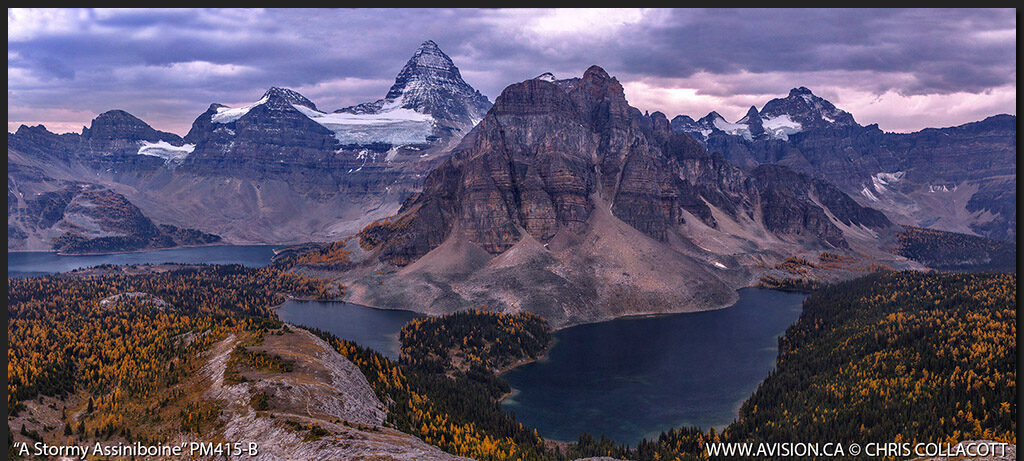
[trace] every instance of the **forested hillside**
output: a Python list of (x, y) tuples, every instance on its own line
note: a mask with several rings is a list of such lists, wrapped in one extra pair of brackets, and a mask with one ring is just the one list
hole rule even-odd
[(1016, 440), (1016, 283), (1013, 275), (956, 274), (927, 274), (915, 272), (895, 272), (875, 275), (827, 287), (807, 298), (801, 318), (781, 339), (777, 369), (742, 407), (739, 421), (727, 429), (729, 440), (814, 441), (898, 440), (954, 442), (971, 439)]
[[(354, 343), (319, 333), (334, 349), (357, 365), (388, 410), (386, 424), (453, 454), (482, 459), (563, 459), (608, 455), (625, 459), (656, 460), (701, 458), (707, 442), (778, 441), (862, 441), (953, 442), (975, 439), (1016, 441), (1016, 281), (1011, 274), (888, 272), (823, 287), (807, 298), (801, 318), (780, 338), (777, 368), (741, 408), (739, 419), (722, 431), (683, 427), (630, 447), (583, 433), (577, 443), (555, 448), (501, 407), (497, 400), (510, 389), (493, 370), (540, 355), (551, 340), (545, 322), (536, 316), (469, 312), (413, 322), (403, 330), (403, 359), (401, 364)], [(284, 271), (281, 267), (200, 266), (171, 269), (155, 266), (127, 268), (108, 267), (43, 278), (9, 279), (9, 367), (8, 405), (14, 418), (28, 409), (55, 413), (50, 423), (29, 425), (20, 435), (32, 439), (88, 441), (117, 439), (159, 441), (179, 432), (203, 433), (218, 424), (220, 410), (206, 400), (167, 392), (195, 372), (199, 353), (228, 335), (257, 338), (281, 326), (270, 309), (284, 300), (283, 293), (316, 298), (335, 296), (341, 288), (329, 282)], [(244, 381), (244, 375), (230, 371), (238, 366), (286, 374), (296, 363), (243, 347), (231, 353), (225, 378)]]
[(635, 449), (584, 434), (574, 448), (576, 454), (644, 460), (695, 459), (705, 454), (704, 446), (710, 442), (935, 442), (955, 444), (959, 441), (984, 439), (1016, 443), (1016, 280), (1011, 274), (941, 274), (914, 272), (887, 272), (826, 286), (807, 298), (801, 318), (780, 338), (777, 368), (742, 406), (738, 419), (721, 433), (686, 427), (664, 433), (656, 440), (641, 442)]
[(1013, 243), (976, 236), (915, 227), (905, 226), (904, 231), (897, 234), (898, 244), (896, 254), (915, 260), (932, 268), (940, 270), (971, 271), (992, 271), (1015, 272), (1017, 263), (1016, 256), (1016, 248)]
[(404, 326), (401, 331), (402, 353), (401, 361), (422, 370), (434, 372), (465, 372), (469, 371), (490, 373), (510, 366), (522, 360), (536, 359), (544, 352), (551, 342), (550, 328), (541, 317), (525, 312), (514, 314), (500, 314), (477, 310), (473, 310), (439, 317), (415, 319)]
[(159, 440), (167, 434), (158, 430), (169, 406), (182, 408), (170, 426), (174, 430), (193, 427), (200, 412), (206, 411), (204, 418), (215, 418), (217, 409), (187, 405), (183, 397), (165, 395), (167, 389), (194, 371), (193, 363), (199, 353), (228, 334), (265, 329), (272, 315), (271, 307), (285, 301), (284, 293), (312, 297), (328, 297), (340, 290), (330, 282), (302, 276), (274, 267), (256, 269), (239, 266), (203, 266), (168, 268), (154, 266), (135, 268), (133, 274), (122, 268), (109, 267), (46, 277), (8, 279), (8, 407), (11, 417), (23, 412), (26, 400), (56, 397), (57, 402), (46, 401), (55, 410), (60, 404), (60, 422), (23, 434), (35, 438), (62, 433), (79, 441), (117, 437), (132, 440), (142, 437)]

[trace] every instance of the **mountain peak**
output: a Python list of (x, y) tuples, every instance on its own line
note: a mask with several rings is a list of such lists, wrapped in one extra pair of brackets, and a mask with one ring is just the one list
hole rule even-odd
[(698, 122), (705, 122), (712, 123), (718, 119), (726, 120), (716, 111), (711, 111), (705, 116), (701, 118)]
[(813, 95), (811, 90), (803, 86), (791, 89), (789, 95), (791, 97), (805, 95)]
[(395, 99), (409, 86), (418, 82), (431, 82), (441, 80), (453, 80), (465, 84), (458, 69), (450, 58), (440, 48), (434, 41), (427, 40), (418, 48), (400, 72), (395, 83), (388, 92), (386, 99)]
[(293, 90), (286, 88), (274, 86), (268, 89), (264, 94), (261, 99), (280, 98), (291, 104), (304, 106), (317, 111), (315, 104), (301, 94)]
[(154, 129), (144, 121), (125, 111), (115, 109), (99, 114), (91, 123), (90, 127), (82, 129), (82, 137), (89, 139), (125, 139), (134, 141), (141, 140), (155, 142), (161, 140), (166, 140), (180, 143), (180, 137), (170, 133), (160, 132)]
[(428, 40), (423, 42), (397, 75), (395, 81), (383, 99), (340, 109), (336, 112), (359, 114), (373, 114), (398, 108), (411, 110), (424, 114), (429, 114), (435, 119), (454, 126), (458, 131), (467, 131), (480, 120), (491, 106), (490, 100), (463, 80), (459, 70), (454, 63), (433, 40)]
[(774, 119), (779, 123), (792, 125), (791, 130), (800, 131), (809, 129), (836, 126), (852, 126), (857, 125), (851, 114), (835, 107), (832, 103), (812, 93), (810, 89), (802, 86), (790, 90), (789, 95), (785, 98), (774, 99), (765, 104), (760, 113), (761, 118), (765, 120)]
[(601, 67), (597, 65), (591, 65), (585, 72), (583, 78), (585, 80), (606, 80), (611, 78), (607, 72)]
[(754, 138), (762, 136), (765, 132), (763, 121), (759, 112), (755, 106), (751, 106), (745, 116), (740, 119), (737, 123), (738, 124), (746, 125), (751, 137)]
[(756, 107), (752, 105), (748, 110), (744, 117), (741, 118), (737, 123), (745, 124), (749, 124), (755, 122), (755, 121), (760, 122), (760, 116), (759, 112)]
[(438, 52), (441, 52), (440, 48), (437, 43), (429, 39), (421, 43), (419, 50), (430, 50)]
[(540, 80), (554, 83), (557, 80), (553, 73), (549, 72), (546, 72), (534, 78), (536, 80)]

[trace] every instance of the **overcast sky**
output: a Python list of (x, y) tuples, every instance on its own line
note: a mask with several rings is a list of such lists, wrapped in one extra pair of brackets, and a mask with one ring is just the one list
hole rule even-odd
[(185, 135), (194, 119), (214, 101), (234, 106), (256, 101), (269, 86), (286, 86), (300, 91), (325, 111), (382, 98), (405, 62), (422, 41), (432, 39), (454, 60), (466, 81), (493, 100), (505, 86), (551, 71), (559, 78), (580, 76), (589, 65), (598, 64), (623, 83), (629, 103), (643, 110), (700, 117), (715, 109), (731, 122), (743, 116), (752, 104), (760, 108), (770, 99), (787, 95), (790, 88), (804, 86), (852, 114), (860, 124), (877, 123), (884, 130), (902, 132), (967, 123), (1000, 113), (1016, 114), (1016, 10), (261, 10), (8, 10), (8, 130), (42, 123), (55, 132), (79, 131), (98, 114), (110, 109), (125, 109), (159, 129)]

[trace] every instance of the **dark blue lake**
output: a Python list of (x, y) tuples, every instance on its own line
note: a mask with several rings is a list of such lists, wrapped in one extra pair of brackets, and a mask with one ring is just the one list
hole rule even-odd
[(216, 245), (210, 246), (175, 248), (140, 252), (94, 255), (59, 255), (53, 252), (8, 252), (8, 277), (21, 277), (43, 275), (48, 273), (63, 272), (103, 264), (113, 264), (117, 265), (173, 263), (190, 264), (202, 263), (211, 264), (240, 264), (252, 267), (260, 267), (270, 264), (275, 245)]
[(378, 309), (344, 302), (322, 302), (290, 300), (278, 308), (277, 313), (281, 320), (293, 324), (327, 331), (342, 339), (350, 340), (362, 346), (371, 348), (394, 360), (398, 360), (400, 352), (399, 331), (409, 321), (422, 315), (410, 311)]
[(777, 338), (799, 317), (805, 295), (753, 288), (740, 289), (738, 302), (731, 307), (712, 311), (641, 318), (629, 318), (568, 328), (555, 333), (556, 342), (545, 359), (515, 369), (502, 376), (513, 387), (513, 395), (503, 402), (504, 408), (514, 411), (519, 421), (538, 430), (544, 438), (574, 442), (583, 431), (598, 437), (603, 434), (619, 443), (634, 445), (644, 438), (656, 438), (660, 432), (683, 425), (722, 428), (734, 420), (743, 401), (748, 398), (774, 367), (777, 351)]

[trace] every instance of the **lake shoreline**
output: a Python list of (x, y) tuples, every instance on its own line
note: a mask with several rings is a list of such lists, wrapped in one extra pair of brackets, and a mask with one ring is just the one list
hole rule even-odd
[(46, 275), (66, 274), (76, 270), (105, 265), (122, 266), (136, 266), (160, 264), (199, 265), (241, 265), (249, 267), (263, 267), (271, 265), (274, 245), (238, 245), (219, 243), (198, 245), (186, 245), (157, 249), (149, 249), (110, 253), (66, 254), (55, 251), (14, 250), (8, 252), (8, 274), (16, 278)]
[(736, 418), (738, 407), (749, 398), (774, 367), (778, 356), (777, 339), (800, 315), (805, 295), (760, 287), (747, 287), (737, 291), (740, 300), (723, 308), (667, 314), (622, 316), (612, 321), (579, 325), (579, 329), (567, 328), (558, 331), (559, 349), (547, 349), (543, 357), (552, 363), (541, 366), (521, 367), (538, 360), (526, 361), (502, 372), (501, 378), (509, 384), (511, 391), (497, 399), (503, 407), (515, 412), (519, 421), (540, 431), (547, 440), (574, 440), (581, 432), (602, 433), (619, 442), (634, 445), (644, 438), (649, 440), (661, 432), (680, 425), (723, 428)]
[[(227, 246), (265, 246), (259, 244), (253, 245), (241, 245), (226, 243), (212, 243), (210, 244), (178, 245), (167, 247), (145, 248), (133, 250), (98, 252), (66, 253), (51, 249), (49, 250), (8, 249), (8, 253), (35, 253), (52, 254), (60, 256), (100, 256), (155, 252), (159, 251), (189, 248), (197, 248)], [(267, 244), (266, 246), (275, 246)]]

